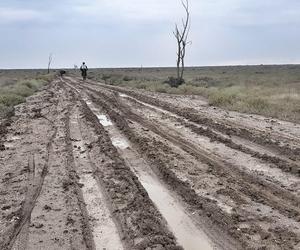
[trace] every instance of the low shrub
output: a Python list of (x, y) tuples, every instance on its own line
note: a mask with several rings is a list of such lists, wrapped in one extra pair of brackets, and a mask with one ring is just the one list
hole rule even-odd
[(173, 77), (169, 77), (168, 80), (164, 81), (164, 83), (170, 85), (172, 87), (176, 88), (185, 83), (185, 80), (184, 79), (180, 79)]
[(254, 98), (250, 98), (246, 99), (246, 102), (250, 110), (253, 110), (257, 112), (260, 112), (267, 109), (268, 107), (269, 109), (269, 104), (266, 99), (264, 99), (260, 97), (252, 97)]
[(11, 93), (12, 93), (19, 96), (26, 97), (32, 95), (35, 91), (34, 89), (30, 88), (25, 85), (19, 84), (21, 85), (18, 85), (14, 88), (11, 90), (10, 89)]
[(137, 84), (136, 87), (138, 89), (146, 89), (148, 84), (146, 83), (139, 83), (141, 84)]
[(123, 78), (124, 79), (122, 80), (127, 82), (128, 81), (132, 81), (133, 79), (132, 78), (128, 76), (124, 76)]
[(18, 81), (17, 79), (9, 79), (2, 82), (1, 80), (0, 84), (0, 87), (7, 87), (15, 85)]
[(111, 75), (105, 74), (103, 75), (102, 75), (101, 79), (104, 80), (105, 83), (107, 83), (107, 80), (111, 78)]
[(218, 106), (223, 106), (232, 105), (234, 101), (234, 97), (223, 92), (216, 92), (212, 94), (208, 97), (209, 105)]
[(25, 99), (24, 97), (14, 93), (8, 93), (4, 94), (1, 94), (0, 97), (0, 104), (1, 104), (5, 106), (14, 106), (19, 104), (25, 101)]
[(15, 106), (25, 101), (26, 97), (27, 97), (35, 93), (40, 88), (46, 84), (53, 79), (53, 75), (38, 75), (36, 79), (25, 80), (19, 81), (14, 82), (14, 84), (11, 84), (0, 87), (0, 118), (2, 118), (6, 116), (9, 116), (13, 114), (14, 106)]
[(40, 74), (33, 79), (34, 80), (41, 82), (39, 81), (42, 80), (43, 82), (43, 84), (49, 83), (54, 80), (54, 79), (56, 75), (53, 73), (49, 73), (51, 74)]
[(1, 103), (0, 104), (0, 118), (2, 118), (13, 115), (14, 110), (13, 106), (7, 106)]
[(203, 77), (198, 77), (194, 79), (190, 82), (191, 85), (205, 87), (217, 86), (219, 83), (218, 81), (213, 78), (209, 77), (205, 77), (207, 76)]
[(180, 94), (195, 95), (205, 95), (207, 91), (207, 89), (203, 87), (191, 85), (189, 84), (185, 84), (181, 85), (177, 88), (180, 90)]
[(155, 86), (155, 91), (157, 92), (164, 93), (168, 93), (168, 91), (170, 87), (166, 84), (159, 84)]

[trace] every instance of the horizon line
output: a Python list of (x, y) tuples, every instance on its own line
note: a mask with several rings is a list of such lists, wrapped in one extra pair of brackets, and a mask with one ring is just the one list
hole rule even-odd
[[(300, 66), (300, 63), (280, 63), (268, 64), (270, 63), (265, 64), (261, 63), (263, 64), (238, 64), (216, 65), (188, 66), (184, 67), (187, 68), (198, 68), (217, 67), (235, 67), (264, 66)], [(142, 66), (125, 66), (105, 67), (89, 67), (89, 69), (139, 69), (143, 68), (144, 69), (161, 68), (176, 69), (176, 66), (144, 66), (140, 65)], [(0, 68), (0, 70), (49, 70), (46, 68)], [(56, 68), (50, 68), (50, 70), (68, 69), (71, 70), (75, 68), (67, 67), (58, 67)]]

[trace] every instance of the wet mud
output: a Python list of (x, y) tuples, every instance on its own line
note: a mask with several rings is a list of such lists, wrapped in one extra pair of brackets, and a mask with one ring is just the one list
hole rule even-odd
[[(253, 220), (250, 224), (246, 216), (254, 216), (252, 215), (246, 215), (244, 211), (236, 211), (236, 208), (232, 209), (230, 207), (222, 205), (216, 206), (215, 200), (210, 200), (215, 208), (222, 207), (226, 212), (231, 211), (229, 220), (231, 223), (224, 223), (228, 229), (228, 224), (234, 226), (229, 231), (235, 238), (245, 238), (239, 240), (245, 242), (253, 240), (250, 244), (243, 247), (256, 248), (263, 247), (272, 249), (293, 248), (300, 242), (297, 239), (299, 231), (299, 208), (299, 196), (297, 191), (292, 195), (289, 189), (286, 191), (277, 185), (270, 184), (268, 180), (262, 180), (257, 179), (257, 175), (251, 176), (246, 173), (240, 172), (238, 178), (242, 177), (246, 182), (240, 182), (234, 174), (233, 176), (221, 165), (218, 170), (214, 166), (217, 162), (208, 160), (207, 164), (210, 165), (208, 171), (219, 178), (219, 182), (225, 187), (218, 190), (218, 194), (229, 196), (239, 203), (239, 207), (244, 203), (248, 203), (249, 197), (258, 211), (257, 215), (257, 222)], [(131, 140), (135, 137), (132, 131), (137, 130), (135, 126), (127, 125), (136, 122), (143, 125), (142, 134), (146, 134), (149, 130), (172, 142), (172, 140), (158, 132), (154, 125), (145, 124), (142, 117), (136, 117), (136, 114), (132, 114), (128, 109), (135, 109), (134, 105), (129, 105), (120, 104), (121, 101), (117, 99), (118, 94), (114, 91), (110, 93), (103, 89), (97, 92), (94, 86), (89, 88), (91, 95), (98, 94), (100, 98), (94, 97), (94, 101), (105, 107), (108, 114), (114, 121), (118, 125), (119, 129), (124, 131)], [(261, 219), (270, 220), (260, 212), (261, 208), (257, 204), (267, 204), (273, 214), (274, 209), (279, 211), (280, 216), (287, 216), (289, 221), (281, 226), (290, 233), (274, 235), (273, 227), (277, 228), (280, 227), (276, 221), (275, 216), (272, 216), (272, 222), (268, 222), (269, 225), (264, 227), (259, 226)], [(137, 139), (135, 143), (142, 149), (140, 153), (149, 151), (149, 141), (153, 143), (148, 136)], [(274, 163), (276, 167), (282, 168), (276, 165), (279, 161), (271, 161), (269, 157), (264, 158), (250, 151), (246, 145), (243, 151), (239, 146), (235, 149), (249, 154), (264, 161)], [(166, 167), (167, 158), (165, 153), (161, 158), (161, 161), (156, 165), (160, 168), (159, 173), (167, 172), (167, 176), (173, 173)], [(157, 144), (154, 146), (152, 154), (149, 159), (158, 159), (162, 149), (167, 147), (162, 143), (161, 145)], [(171, 182), (174, 188), (182, 187), (186, 186), (186, 182), (174, 185), (178, 183), (178, 176), (174, 176), (174, 178)], [(220, 225), (225, 217), (220, 216), (221, 220), (216, 223)], [(277, 248), (269, 242), (275, 241), (278, 245)], [(186, 188), (190, 193), (193, 189), (191, 186)], [(285, 207), (286, 199), (290, 199), (289, 204)], [(268, 186), (269, 192), (261, 191)], [(293, 229), (289, 231), (289, 225), (293, 225)], [(229, 186), (225, 185), (224, 180), (229, 183)], [(300, 185), (296, 180), (295, 185)], [(229, 144), (230, 148), (235, 147)], [(210, 207), (209, 211), (214, 211)], [(279, 200), (278, 195), (282, 197)], [(209, 213), (211, 217), (216, 218)], [(250, 180), (251, 186), (248, 185)], [(123, 97), (127, 97), (122, 93)], [(247, 228), (243, 227), (247, 224)], [(199, 199), (199, 194), (196, 198)], [(287, 176), (287, 183), (289, 178)], [(287, 161), (285, 157), (284, 161)]]
[(17, 106), (11, 121), (0, 121), (0, 193), (0, 249), (106, 249), (117, 250), (145, 249), (149, 250), (170, 249), (300, 249), (300, 184), (299, 169), (300, 137), (298, 125), (261, 117), (217, 110), (194, 97), (172, 96), (110, 86), (90, 81), (83, 82), (75, 77), (57, 78), (42, 91), (27, 99), (26, 103)]

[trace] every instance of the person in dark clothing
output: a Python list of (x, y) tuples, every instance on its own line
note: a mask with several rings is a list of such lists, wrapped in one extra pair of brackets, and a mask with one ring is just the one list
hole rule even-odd
[(66, 74), (66, 71), (64, 70), (60, 70), (59, 73), (61, 77), (64, 77), (62, 76)]
[(86, 80), (88, 68), (85, 63), (86, 62), (83, 62), (80, 68), (83, 79), (84, 80)]

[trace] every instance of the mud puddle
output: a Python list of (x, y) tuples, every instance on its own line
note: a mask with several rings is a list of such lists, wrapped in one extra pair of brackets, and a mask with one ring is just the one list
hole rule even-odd
[(122, 244), (119, 238), (115, 237), (118, 233), (114, 225), (110, 222), (111, 218), (108, 210), (104, 205), (104, 198), (92, 174), (87, 173), (82, 175), (81, 174), (80, 183), (83, 186), (82, 191), (88, 213), (92, 219), (93, 231), (93, 235), (96, 248), (100, 250), (104, 249), (119, 250), (123, 250)]
[(112, 123), (108, 118), (106, 115), (97, 115), (97, 117), (99, 121), (104, 127), (111, 126), (112, 124)]
[(148, 193), (150, 198), (155, 204), (168, 223), (175, 236), (177, 237), (178, 242), (184, 249), (189, 250), (202, 250), (216, 249), (216, 248), (205, 233), (199, 230), (190, 217), (186, 213), (183, 208), (178, 202), (162, 184), (159, 180), (146, 173), (141, 173), (141, 171), (138, 171), (138, 176), (141, 183)]
[[(153, 172), (148, 164), (132, 149), (128, 140), (118, 130), (114, 125), (107, 126), (106, 120), (110, 121), (107, 116), (104, 120), (99, 118), (99, 122), (104, 126), (110, 137), (114, 146), (116, 147), (126, 162), (137, 176), (142, 185), (147, 192), (150, 198), (156, 206), (165, 219), (170, 229), (174, 234), (177, 239), (179, 244), (186, 250), (204, 250), (217, 249), (217, 248), (210, 238), (188, 214), (183, 206), (159, 179)], [(85, 101), (91, 110), (95, 110), (95, 106), (89, 101)], [(102, 116), (100, 117), (106, 116), (98, 112), (94, 112), (97, 117)]]
[(93, 175), (93, 169), (89, 161), (89, 156), (86, 150), (80, 130), (79, 117), (73, 116), (70, 122), (71, 124), (71, 133), (73, 140), (72, 144), (73, 144), (74, 149), (73, 153), (75, 158), (76, 170), (80, 178), (81, 189), (86, 206), (87, 211), (90, 218), (90, 224), (92, 228), (92, 232), (96, 249), (103, 250), (101, 249), (114, 250), (122, 250), (123, 248), (121, 240), (119, 236), (118, 231), (114, 223), (109, 210), (106, 204), (106, 201), (102, 191), (98, 184)]
[(115, 147), (123, 150), (129, 148), (129, 143), (125, 140), (122, 138), (117, 137), (113, 137), (112, 139), (111, 137), (112, 143)]

